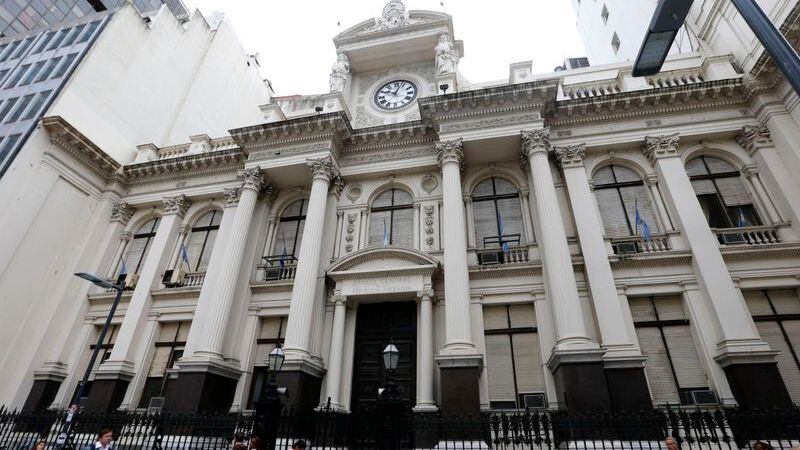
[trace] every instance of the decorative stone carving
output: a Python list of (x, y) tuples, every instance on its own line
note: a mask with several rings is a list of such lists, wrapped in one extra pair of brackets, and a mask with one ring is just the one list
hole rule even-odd
[(421, 187), (427, 194), (431, 194), (438, 186), (438, 178), (433, 174), (428, 173), (424, 175), (421, 182)]
[(426, 299), (429, 300), (433, 301), (435, 297), (435, 293), (431, 286), (430, 285), (426, 285), (425, 289), (416, 292), (417, 301), (419, 302)]
[(135, 210), (132, 206), (124, 202), (122, 202), (113, 204), (111, 215), (111, 222), (119, 222), (123, 224), (123, 225), (127, 225)]
[(359, 198), (360, 198), (363, 192), (362, 186), (359, 184), (354, 184), (349, 188), (347, 193), (346, 195), (348, 199), (352, 202), (354, 202)]
[(331, 182), (330, 188), (330, 192), (334, 194), (338, 199), (344, 189), (345, 183), (341, 176), (336, 176)]
[(745, 126), (737, 137), (737, 143), (748, 151), (752, 157), (753, 153), (761, 148), (771, 146), (773, 145), (769, 128), (764, 125), (760, 125), (756, 126)]
[(352, 252), (354, 247), (353, 242), (355, 238), (354, 236), (355, 228), (355, 222), (358, 217), (358, 214), (354, 213), (352, 214), (348, 214), (347, 217), (346, 233), (345, 240), (348, 243), (344, 246), (347, 253)]
[(256, 191), (260, 191), (268, 184), (265, 175), (259, 166), (257, 166), (252, 168), (246, 169), (239, 172), (238, 176), (242, 183), (242, 189), (251, 189)]
[(345, 54), (340, 52), (337, 56), (337, 60), (332, 67), (332, 71), (329, 80), (330, 92), (343, 92), (345, 87), (350, 70), (349, 60)]
[(178, 214), (179, 216), (183, 216), (191, 205), (192, 201), (185, 195), (181, 194), (176, 196), (167, 196), (162, 198), (164, 214)]
[(423, 208), (424, 214), (424, 222), (425, 226), (424, 231), (426, 235), (425, 241), (428, 246), (432, 246), (435, 240), (433, 236), (434, 232), (434, 227), (433, 229), (434, 221), (433, 215), (434, 211), (434, 206), (430, 205)]
[(448, 34), (444, 33), (439, 36), (439, 41), (435, 48), (437, 68), (437, 75), (456, 73), (457, 55), (452, 42)]
[(655, 163), (655, 160), (660, 158), (667, 157), (678, 156), (679, 133), (669, 135), (653, 136), (645, 136), (645, 143), (642, 149), (643, 154), (649, 159), (651, 163)]
[(446, 163), (453, 162), (462, 165), (464, 156), (463, 151), (463, 142), (461, 138), (453, 140), (436, 142), (434, 145), (437, 153), (437, 159), (440, 166)]
[(419, 20), (409, 18), (406, 12), (405, 6), (401, 0), (390, 0), (383, 9), (382, 17), (378, 18), (375, 25), (367, 31), (376, 31), (397, 28), (418, 22)]
[(242, 191), (242, 187), (235, 187), (231, 188), (224, 188), (223, 193), (225, 200), (225, 206), (228, 207), (237, 205), (239, 201)]
[(311, 171), (313, 178), (322, 178), (330, 182), (339, 177), (339, 171), (331, 157), (326, 157), (307, 160), (307, 164)]
[(756, 165), (747, 165), (743, 167), (742, 167), (741, 171), (744, 176), (748, 179), (751, 179), (758, 176), (758, 169)]
[(133, 232), (126, 230), (121, 233), (120, 237), (121, 241), (128, 242), (130, 242), (133, 238)]
[(562, 168), (576, 167), (583, 166), (586, 151), (585, 144), (578, 144), (562, 147), (555, 147), (554, 152), (558, 161)]
[(527, 160), (533, 153), (540, 152), (546, 153), (550, 150), (551, 146), (549, 137), (550, 133), (550, 127), (537, 130), (525, 130), (521, 131), (522, 145), (523, 163), (527, 165)]

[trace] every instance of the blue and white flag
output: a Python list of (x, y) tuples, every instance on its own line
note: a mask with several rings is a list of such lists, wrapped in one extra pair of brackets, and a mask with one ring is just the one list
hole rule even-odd
[(181, 253), (181, 257), (183, 261), (186, 265), (189, 270), (191, 270), (191, 266), (189, 260), (188, 254), (187, 253), (186, 246), (182, 242), (180, 251)]
[(748, 226), (748, 223), (744, 214), (743, 210), (740, 205), (740, 207), (738, 207), (738, 223), (737, 225), (739, 228)]
[(124, 258), (121, 260), (121, 264), (120, 275), (126, 275), (128, 272), (128, 270), (125, 263), (125, 259)]
[(499, 231), (502, 250), (505, 253), (509, 253), (510, 249), (508, 244), (503, 238), (505, 234), (504, 223), (502, 217), (503, 216), (498, 216)]
[(651, 233), (648, 224), (640, 214), (638, 207), (638, 199), (636, 199), (635, 204), (635, 211), (636, 233), (638, 236), (639, 228), (640, 226), (642, 230), (642, 235), (646, 241), (651, 241)]
[(286, 243), (285, 239), (285, 235), (282, 234), (283, 238), (283, 247), (281, 256), (278, 262), (280, 270), (284, 270), (285, 266), (285, 262), (287, 255)]
[(389, 245), (390, 241), (387, 227), (385, 219), (383, 221), (383, 245)]

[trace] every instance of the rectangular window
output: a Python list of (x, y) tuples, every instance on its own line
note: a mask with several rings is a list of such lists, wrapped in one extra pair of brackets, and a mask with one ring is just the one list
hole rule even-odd
[(25, 86), (30, 84), (41, 70), (46, 63), (46, 61), (38, 61), (33, 67), (25, 76), (22, 81), (19, 85), (21, 86)]
[(4, 81), (6, 77), (10, 70), (11, 69), (2, 69), (4, 70), (0, 71), (0, 84)]
[(18, 100), (18, 96), (14, 98), (8, 99), (0, 110), (0, 121), (2, 121), (8, 114), (14, 106)]
[(22, 118), (22, 120), (29, 120), (33, 118), (38, 114), (40, 110), (52, 91), (50, 90), (39, 93), (34, 102), (26, 114)]
[(21, 41), (15, 41), (11, 43), (10, 42), (9, 46), (5, 52), (1, 55), (0, 56), (0, 62), (4, 62), (4, 61), (8, 60), (9, 56), (13, 53)]
[(55, 36), (56, 32), (54, 31), (50, 31), (46, 33), (46, 34), (42, 39), (40, 43), (37, 46), (32, 53), (34, 54), (42, 52), (53, 37)]
[(19, 139), (21, 135), (20, 134), (16, 134), (8, 137), (4, 139), (0, 143), (0, 165), (4, 161), (11, 152)]
[(63, 42), (61, 46), (66, 47), (72, 45), (77, 39), (85, 28), (85, 23), (72, 29), (69, 34)]
[(12, 57), (12, 59), (16, 59), (20, 57), (25, 53), (32, 43), (35, 38), (35, 37), (31, 36), (33, 37), (29, 37), (23, 41), (22, 45), (19, 46), (17, 50)]
[(55, 38), (51, 41), (49, 47), (48, 45), (47, 50), (53, 50), (59, 47), (61, 43), (64, 39), (69, 30), (67, 29), (61, 29), (57, 34)]
[(54, 74), (51, 78), (59, 78), (63, 76), (67, 71), (73, 62), (76, 58), (78, 54), (77, 53), (73, 53), (66, 56), (63, 63)]
[(61, 60), (63, 57), (57, 57), (47, 61), (47, 65), (40, 75), (36, 80), (36, 82), (41, 82), (47, 79)]
[(88, 41), (100, 25), (100, 21), (99, 20), (89, 23), (89, 24), (85, 31), (77, 42), (82, 43)]
[(23, 97), (19, 105), (15, 110), (8, 118), (5, 122), (6, 124), (16, 122), (27, 108), (32, 100), (36, 94), (28, 94)]
[(25, 64), (19, 69), (15, 73), (9, 81), (5, 86), (5, 90), (11, 88), (17, 85), (20, 80), (25, 74), (28, 70), (32, 64)]

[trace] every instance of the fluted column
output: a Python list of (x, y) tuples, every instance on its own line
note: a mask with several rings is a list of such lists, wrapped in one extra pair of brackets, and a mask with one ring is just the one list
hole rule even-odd
[(574, 215), (586, 272), (601, 335), (602, 346), (606, 351), (604, 359), (609, 360), (641, 355), (626, 332), (624, 314), (618, 300), (616, 287), (603, 237), (603, 226), (596, 213), (595, 202), (588, 181), (584, 165), (585, 144), (563, 147), (555, 147), (554, 152), (563, 172)]
[(342, 403), (340, 397), (340, 387), (342, 378), (342, 374), (344, 347), (345, 323), (347, 304), (347, 298), (343, 296), (337, 291), (334, 300), (334, 314), (331, 341), (326, 378), (326, 392), (333, 408), (338, 409), (342, 409)]
[(591, 342), (584, 320), (565, 231), (548, 159), (548, 153), (551, 147), (549, 137), (549, 128), (522, 132), (523, 156), (527, 158), (531, 172), (539, 227), (539, 244), (541, 248), (547, 295), (552, 307), (556, 333), (556, 351), (565, 350), (597, 349), (597, 344)]
[(463, 158), (462, 141), (460, 139), (436, 143), (436, 148), (443, 175), (443, 230), (442, 237), (444, 252), (444, 265), (446, 340), (443, 352), (453, 354), (475, 354), (475, 348), (471, 335), (469, 303), (469, 282), (465, 217), (460, 174)]
[(240, 197), (234, 220), (228, 233), (223, 261), (216, 279), (212, 297), (214, 301), (209, 303), (205, 316), (205, 325), (195, 354), (223, 359), (222, 352), (226, 328), (236, 289), (236, 281), (242, 265), (242, 257), (246, 246), (248, 233), (259, 193), (268, 184), (260, 167), (254, 167), (240, 172), (239, 177), (242, 182)]
[(417, 395), (415, 411), (434, 411), (437, 409), (434, 399), (433, 345), (433, 299), (434, 293), (432, 288), (428, 287), (425, 290), (417, 292), (417, 299), (420, 310), (419, 337), (419, 354), (417, 359), (418, 367)]
[(328, 190), (332, 181), (339, 178), (339, 171), (331, 157), (309, 160), (308, 164), (312, 173), (312, 184), (303, 236), (299, 251), (297, 268), (293, 286), (284, 348), (287, 362), (291, 361), (303, 360), (310, 357), (311, 331), (310, 326), (313, 322), (313, 316), (316, 297), (317, 279), (319, 268)]

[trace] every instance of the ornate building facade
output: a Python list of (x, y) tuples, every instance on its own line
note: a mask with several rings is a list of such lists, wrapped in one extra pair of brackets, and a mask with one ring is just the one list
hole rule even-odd
[[(327, 95), (280, 98), (262, 107), (263, 123), (233, 129), (223, 137), (194, 136), (190, 143), (170, 146), (140, 145), (135, 160), (121, 164), (92, 141), (92, 129), (79, 130), (60, 116), (41, 120), (52, 150), (69, 162), (63, 173), (96, 200), (94, 208), (76, 210), (92, 217), (85, 230), (64, 239), (75, 251), (46, 276), (50, 287), (13, 298), (39, 305), (18, 320), (49, 330), (30, 346), (35, 364), (1, 401), (31, 409), (67, 406), (114, 296), (68, 275), (87, 270), (128, 284), (94, 373), (86, 407), (100, 410), (145, 408), (163, 397), (167, 408), (184, 411), (250, 409), (265, 380), (265, 355), (281, 344), (287, 359), (277, 378), (294, 406), (311, 409), (327, 401), (343, 412), (371, 406), (385, 380), (380, 351), (391, 341), (401, 353), (395, 377), (405, 400), (419, 412), (473, 413), (483, 409), (542, 407), (582, 411), (647, 409), (667, 404), (698, 405), (782, 406), (800, 401), (800, 268), (800, 181), (791, 174), (800, 162), (800, 116), (797, 99), (773, 73), (740, 72), (732, 55), (692, 53), (671, 57), (658, 77), (633, 79), (629, 62), (533, 75), (530, 62), (511, 64), (508, 82), (492, 85), (472, 84), (457, 71), (464, 44), (456, 40), (451, 16), (435, 11), (407, 11), (400, 0), (391, 0), (377, 19), (371, 18), (335, 36), (337, 54)], [(29, 233), (43, 233), (56, 217), (37, 217)], [(5, 268), (29, 263), (3, 253)], [(56, 308), (48, 321), (38, 308)]]

